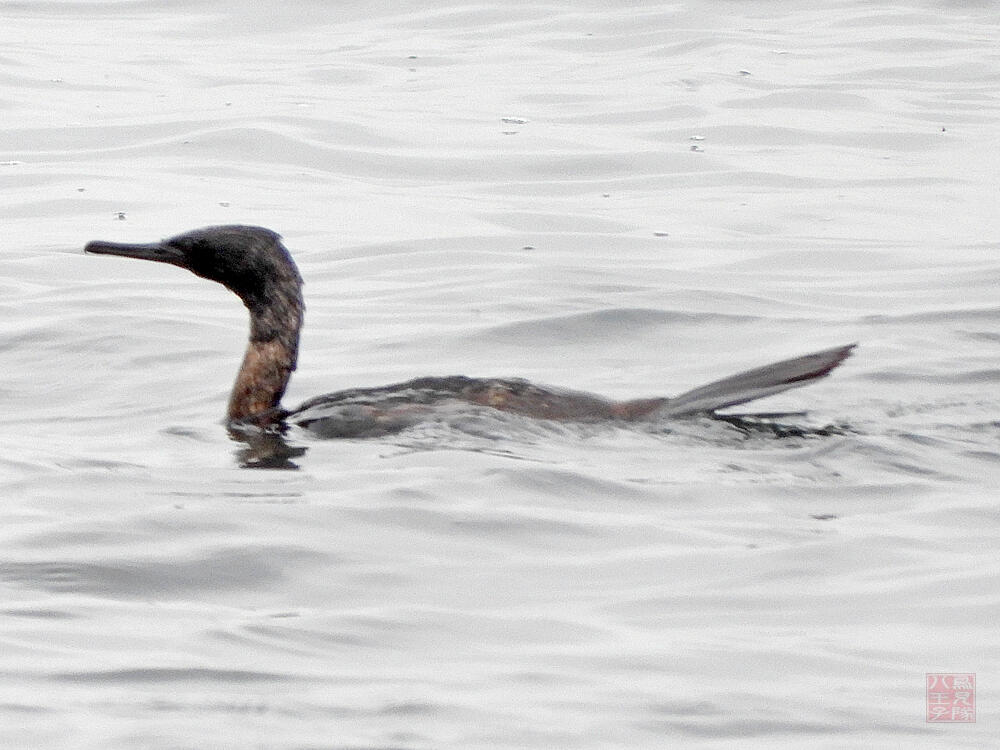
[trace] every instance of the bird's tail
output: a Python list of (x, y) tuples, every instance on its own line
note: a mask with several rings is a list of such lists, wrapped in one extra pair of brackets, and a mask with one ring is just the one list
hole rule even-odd
[(668, 400), (655, 411), (658, 416), (676, 417), (708, 412), (744, 403), (808, 384), (826, 376), (850, 355), (856, 344), (850, 344), (774, 363), (737, 374), (694, 389)]

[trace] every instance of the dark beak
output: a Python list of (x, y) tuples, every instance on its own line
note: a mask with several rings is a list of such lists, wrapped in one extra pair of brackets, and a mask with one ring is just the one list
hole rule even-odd
[(162, 262), (187, 268), (188, 264), (185, 255), (181, 250), (163, 243), (152, 243), (140, 244), (118, 243), (103, 241), (91, 241), (84, 249), (85, 253), (111, 255)]

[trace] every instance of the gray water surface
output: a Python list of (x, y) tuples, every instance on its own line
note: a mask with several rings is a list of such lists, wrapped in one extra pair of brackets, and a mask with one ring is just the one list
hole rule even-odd
[[(561, 2), (514, 6), (453, 3), (181, 3), (110, 1), (3, 5), (0, 284), (0, 535), (0, 745), (11, 748), (268, 748), (984, 748), (996, 737), (1000, 543), (1000, 305), (999, 14), (990, 3), (637, 3)], [(767, 430), (699, 419), (648, 431), (479, 416), (370, 441), (321, 441), (292, 430), (296, 470), (248, 470), (220, 421), (246, 336), (245, 310), (226, 290), (172, 268), (81, 254), (87, 240), (147, 241), (207, 224), (244, 222), (281, 231), (306, 277), (307, 323), (288, 405), (328, 391), (434, 374), (512, 375), (622, 398), (672, 394), (743, 368), (855, 340), (862, 346), (829, 380), (761, 403), (768, 412), (808, 412)], [(925, 724), (925, 672), (977, 672), (978, 724)]]

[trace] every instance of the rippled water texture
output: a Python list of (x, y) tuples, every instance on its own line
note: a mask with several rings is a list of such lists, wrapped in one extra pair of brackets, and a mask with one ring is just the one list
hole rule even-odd
[[(1000, 149), (1000, 14), (991, 3), (552, 2), (540, 4), (105, 1), (0, 4), (0, 202), (0, 395), (4, 409), (0, 463), (0, 743), (6, 748), (311, 750), (341, 748), (984, 748), (997, 736), (1000, 377)], [(87, 240), (147, 241), (210, 223), (265, 224), (284, 235), (306, 278), (307, 324), (289, 405), (331, 390), (431, 374), (514, 375), (622, 398), (671, 394), (749, 366), (857, 340), (858, 353), (825, 382), (762, 402), (763, 410), (809, 413), (759, 427), (701, 420), (650, 430), (551, 425), (479, 416), (370, 441), (322, 441), (291, 432), (298, 470), (249, 470), (220, 422), (246, 333), (245, 311), (227, 291), (173, 268), (81, 254)], [(977, 672), (978, 724), (925, 724), (925, 672)]]

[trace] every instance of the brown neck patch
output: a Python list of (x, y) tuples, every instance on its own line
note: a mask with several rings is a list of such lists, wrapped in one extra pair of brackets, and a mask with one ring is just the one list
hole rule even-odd
[(294, 366), (294, 355), (278, 338), (267, 341), (251, 341), (247, 350), (230, 397), (227, 416), (230, 421), (251, 420), (278, 406), (283, 395)]

